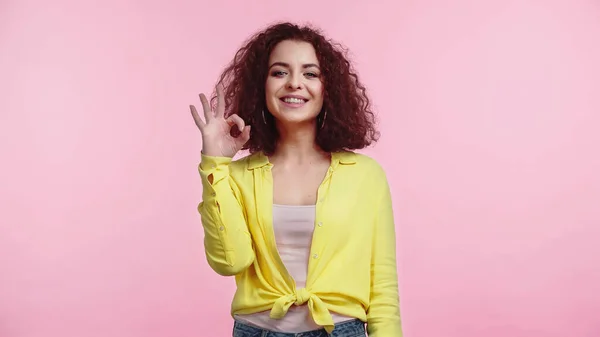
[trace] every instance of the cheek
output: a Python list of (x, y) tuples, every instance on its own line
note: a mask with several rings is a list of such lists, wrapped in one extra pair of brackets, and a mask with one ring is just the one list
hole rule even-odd
[(265, 93), (267, 97), (271, 96), (273, 93), (273, 84), (271, 80), (267, 80), (265, 84)]
[(271, 93), (275, 92), (280, 88), (282, 83), (282, 79), (276, 77), (270, 76), (268, 76), (266, 82), (266, 87)]
[(322, 83), (315, 83), (311, 88), (311, 93), (314, 98), (318, 100), (322, 100), (323, 98), (324, 91), (324, 87)]
[(276, 101), (278, 100), (277, 95), (277, 91), (278, 87), (276, 81), (272, 81), (274, 80), (272, 79), (266, 81), (265, 86), (265, 99), (266, 107), (269, 111), (273, 112), (277, 109), (276, 106)]

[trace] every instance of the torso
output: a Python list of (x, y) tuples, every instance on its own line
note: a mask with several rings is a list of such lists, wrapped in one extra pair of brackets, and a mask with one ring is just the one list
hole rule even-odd
[[(341, 152), (332, 154), (333, 158), (323, 155), (305, 165), (288, 162), (259, 153), (235, 162), (230, 166), (231, 176), (240, 188), (240, 197), (247, 209), (248, 228), (254, 242), (254, 247), (257, 258), (251, 272), (240, 274), (238, 287), (232, 306), (235, 317), (265, 329), (283, 332), (298, 332), (317, 329), (307, 302), (300, 305), (293, 304), (282, 319), (271, 319), (271, 307), (266, 307), (264, 301), (256, 304), (247, 300), (253, 295), (258, 300), (272, 298), (272, 308), (276, 308), (274, 302), (290, 292), (287, 275), (296, 281), (296, 288), (306, 287), (305, 281), (309, 283), (310, 290), (324, 296), (323, 300), (333, 302), (325, 303), (335, 323), (361, 316), (363, 305), (368, 304), (370, 285), (371, 252), (374, 232), (372, 228), (379, 207), (374, 200), (380, 200), (381, 187), (385, 182), (385, 177), (378, 164), (368, 157), (352, 153)], [(291, 222), (282, 222), (278, 220), (288, 207), (296, 211), (300, 208), (309, 208), (311, 218), (304, 213), (302, 225), (293, 224), (294, 230), (301, 231), (303, 251), (289, 255), (281, 229), (290, 226)], [(332, 293), (328, 279), (349, 280), (336, 285)], [(344, 302), (344, 309), (350, 308), (348, 317), (341, 313), (340, 302)], [(293, 264), (301, 258), (304, 262), (301, 267)], [(249, 310), (258, 306), (262, 309), (251, 314)], [(260, 288), (264, 298), (257, 294), (256, 288)], [(356, 270), (368, 271), (356, 276)], [(348, 293), (358, 294), (351, 298), (346, 297)], [(273, 284), (277, 284), (281, 287), (273, 290)], [(302, 268), (302, 274), (296, 274)]]

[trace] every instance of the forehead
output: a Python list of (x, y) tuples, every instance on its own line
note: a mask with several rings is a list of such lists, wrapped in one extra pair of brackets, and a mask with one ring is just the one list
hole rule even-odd
[(287, 63), (291, 65), (296, 64), (309, 64), (307, 63), (319, 64), (314, 47), (310, 43), (302, 41), (296, 41), (286, 40), (277, 44), (271, 53), (269, 63), (280, 62)]

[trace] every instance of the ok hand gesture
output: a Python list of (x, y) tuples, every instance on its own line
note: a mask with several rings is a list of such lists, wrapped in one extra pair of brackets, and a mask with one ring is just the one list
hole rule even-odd
[[(224, 119), (225, 107), (225, 102), (223, 88), (219, 85), (217, 88), (217, 95), (218, 101), (216, 111), (217, 112), (213, 113), (206, 97), (204, 94), (200, 94), (200, 99), (203, 107), (205, 120), (200, 118), (194, 105), (190, 105), (191, 113), (197, 126), (202, 134), (202, 153), (209, 156), (230, 157), (234, 156), (250, 138), (250, 125), (246, 126), (242, 118), (235, 114)], [(235, 124), (241, 132), (237, 137), (231, 136), (231, 129)]]

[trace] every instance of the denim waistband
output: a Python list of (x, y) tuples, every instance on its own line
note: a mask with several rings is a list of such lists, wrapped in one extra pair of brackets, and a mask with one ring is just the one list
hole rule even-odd
[(324, 328), (317, 330), (298, 333), (286, 333), (269, 331), (236, 320), (234, 323), (234, 330), (233, 337), (357, 337), (366, 335), (365, 324), (361, 321), (357, 319), (335, 324), (335, 329), (329, 335)]

